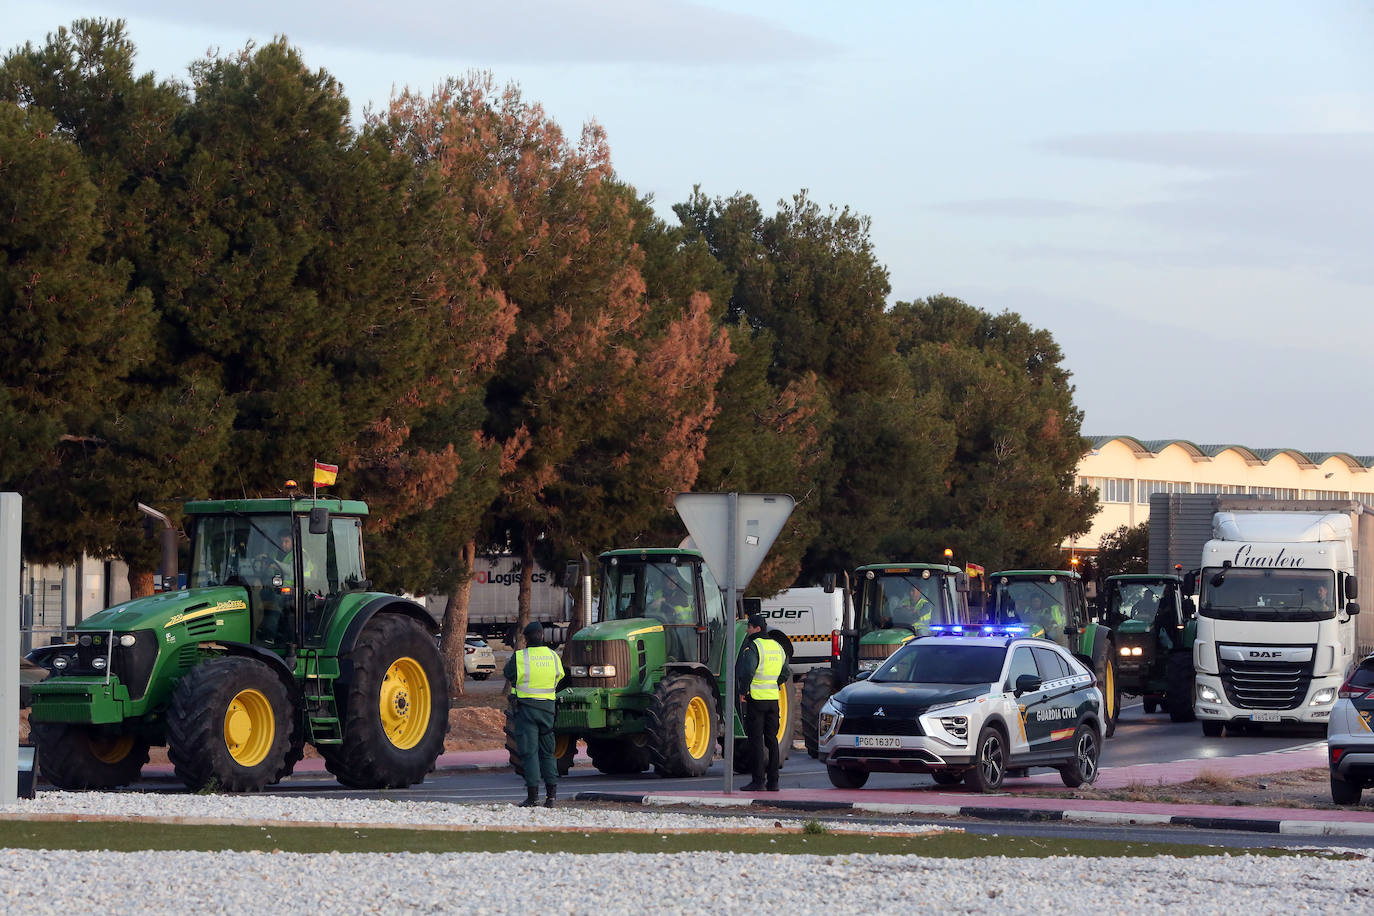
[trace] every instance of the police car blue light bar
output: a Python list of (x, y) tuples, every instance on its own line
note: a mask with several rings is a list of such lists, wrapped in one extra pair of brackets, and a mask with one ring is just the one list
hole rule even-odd
[(964, 636), (973, 636), (1012, 637), (1024, 635), (1028, 632), (1028, 627), (1013, 625), (991, 625), (966, 627), (961, 625), (930, 625), (931, 635)]

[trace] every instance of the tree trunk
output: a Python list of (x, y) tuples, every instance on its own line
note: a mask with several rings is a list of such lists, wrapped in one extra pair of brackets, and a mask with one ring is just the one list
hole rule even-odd
[(518, 592), (518, 610), (514, 648), (523, 649), (526, 645), (524, 630), (531, 618), (531, 597), (534, 560), (532, 536), (528, 527), (523, 527), (521, 535), (521, 565)]
[(131, 567), (128, 572), (127, 579), (130, 589), (130, 599), (150, 596), (154, 594), (154, 572), (144, 570), (136, 570)]
[(464, 573), (461, 583), (453, 589), (448, 598), (443, 617), (443, 639), (441, 648), (449, 681), (450, 698), (465, 696), (465, 673), (466, 635), (468, 623), (472, 575), (475, 559), (475, 541), (469, 540), (460, 549), (460, 560)]

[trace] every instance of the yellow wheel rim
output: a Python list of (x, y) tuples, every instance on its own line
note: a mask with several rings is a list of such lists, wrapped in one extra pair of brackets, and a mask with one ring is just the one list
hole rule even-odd
[(688, 703), (684, 718), (684, 737), (688, 754), (694, 759), (702, 759), (710, 749), (711, 733), (710, 711), (706, 700), (701, 697), (693, 697)]
[(380, 694), (380, 720), (385, 734), (390, 742), (399, 749), (405, 750), (417, 746), (427, 731), (431, 709), (431, 694), (429, 682), (421, 665), (412, 657), (403, 657), (393, 663), (383, 677)]
[(134, 741), (133, 737), (128, 735), (115, 737), (90, 737), (89, 742), (89, 747), (93, 756), (102, 763), (111, 764), (119, 763), (131, 752)]
[(562, 734), (564, 735), (556, 735), (555, 742), (554, 755), (556, 759), (560, 759), (567, 755), (573, 751), (572, 743), (576, 740), (573, 736)]
[(1115, 719), (1117, 714), (1116, 705), (1115, 674), (1114, 661), (1108, 658), (1105, 674), (1105, 695), (1104, 699), (1108, 712), (1108, 719)]
[(268, 755), (275, 739), (275, 721), (271, 704), (262, 692), (250, 688), (239, 692), (231, 701), (225, 713), (223, 731), (225, 743), (233, 760), (241, 766), (252, 767), (262, 762)]
[(779, 721), (777, 737), (780, 746), (786, 735), (787, 731), (789, 707), (789, 687), (791, 686), (786, 684), (781, 686), (779, 693)]

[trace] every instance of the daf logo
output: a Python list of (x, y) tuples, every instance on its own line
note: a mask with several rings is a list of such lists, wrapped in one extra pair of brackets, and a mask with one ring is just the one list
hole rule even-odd
[(1283, 658), (1283, 651), (1268, 651), (1252, 650), (1248, 653), (1250, 658)]
[(879, 707), (874, 714), (875, 717), (885, 717), (885, 712), (883, 707)]

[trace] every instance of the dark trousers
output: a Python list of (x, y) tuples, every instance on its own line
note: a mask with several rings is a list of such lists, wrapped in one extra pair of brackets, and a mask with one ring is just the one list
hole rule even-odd
[(776, 787), (779, 781), (780, 757), (778, 738), (780, 719), (779, 701), (775, 700), (756, 700), (751, 697), (746, 700), (746, 724), (753, 769), (753, 781), (771, 787)]
[(546, 786), (555, 786), (557, 782), (557, 763), (554, 755), (555, 743), (554, 727), (555, 715), (553, 711), (541, 709), (521, 701), (517, 706), (517, 714), (514, 724), (516, 744), (523, 768), (526, 786), (537, 787), (541, 777)]

